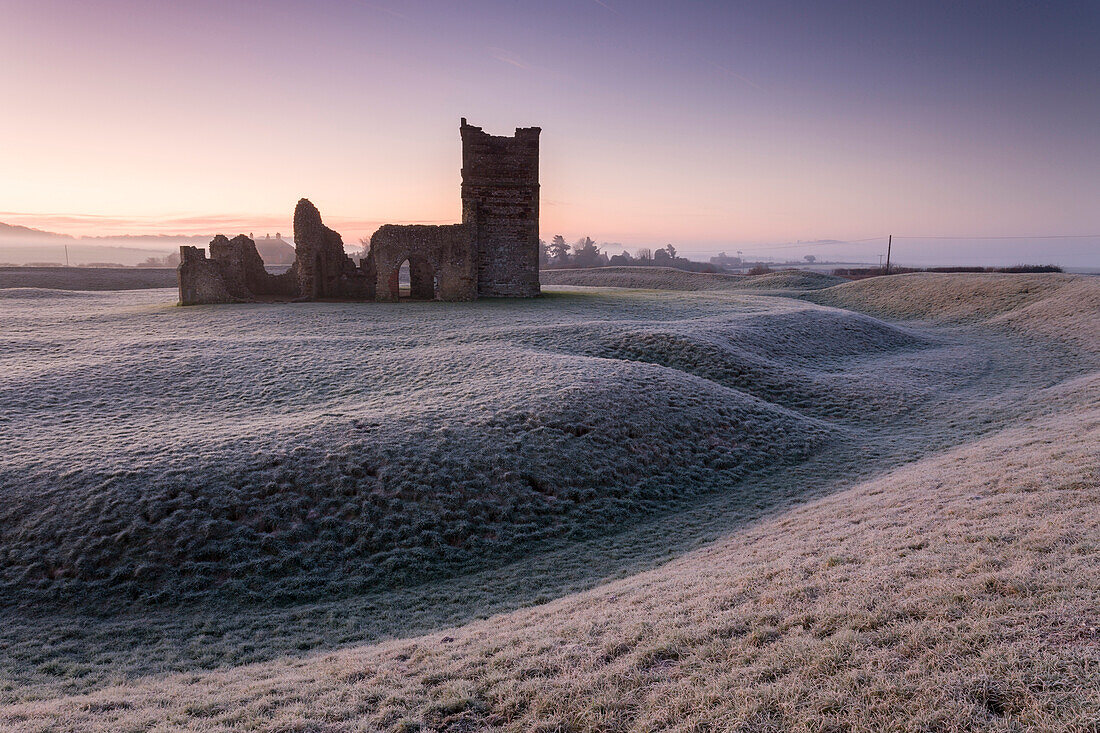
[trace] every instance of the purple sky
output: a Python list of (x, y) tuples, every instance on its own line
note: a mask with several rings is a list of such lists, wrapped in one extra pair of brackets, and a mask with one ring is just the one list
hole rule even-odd
[[(0, 221), (81, 234), (287, 230), (296, 199), (309, 196), (350, 244), (382, 222), (458, 220), (459, 117), (503, 135), (518, 126), (542, 126), (543, 232), (646, 247), (672, 242), (695, 257), (723, 250), (783, 257), (877, 258), (887, 233), (895, 233), (902, 262), (1100, 264), (1100, 239), (945, 241), (908, 236), (1100, 235), (1100, 3), (922, 2), (552, 2), (213, 2), (0, 0), (0, 132), (5, 158), (0, 173)], [(793, 242), (875, 238), (872, 242), (827, 246), (778, 246)]]

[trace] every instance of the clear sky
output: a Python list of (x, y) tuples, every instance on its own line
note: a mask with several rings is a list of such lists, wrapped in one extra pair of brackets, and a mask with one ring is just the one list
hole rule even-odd
[[(501, 135), (521, 126), (542, 126), (542, 232), (640, 246), (673, 243), (692, 255), (734, 249), (782, 255), (871, 256), (883, 247), (876, 242), (813, 248), (775, 246), (801, 240), (850, 240), (885, 236), (1100, 235), (1100, 2), (785, 2), (630, 2), (626, 0), (296, 1), (0, 0), (0, 221), (77, 234), (286, 232), (296, 199), (308, 196), (350, 244), (382, 222), (447, 222), (459, 220), (459, 117)], [(904, 240), (909, 261), (1065, 260), (1067, 264), (1100, 264), (1100, 239), (964, 241)]]

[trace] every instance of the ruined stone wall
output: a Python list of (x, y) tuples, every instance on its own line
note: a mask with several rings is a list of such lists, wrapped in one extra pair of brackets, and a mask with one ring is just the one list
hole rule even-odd
[(306, 298), (337, 298), (342, 296), (340, 282), (348, 264), (354, 265), (346, 255), (340, 235), (323, 224), (318, 210), (309, 200), (301, 199), (297, 204), (294, 215), (294, 238), (296, 250), (295, 271), (298, 279), (300, 296)]
[(323, 225), (318, 210), (307, 200), (301, 199), (295, 211), (295, 234), (298, 244), (294, 265), (285, 273), (278, 275), (268, 273), (254, 241), (242, 234), (231, 240), (222, 235), (216, 236), (209, 245), (210, 257), (196, 247), (182, 247), (178, 276), (180, 287), (180, 303), (186, 305), (209, 303), (312, 299), (322, 298), (372, 300), (375, 294), (375, 271), (372, 261), (366, 260), (360, 269), (346, 254), (339, 234)]
[(296, 297), (298, 290), (294, 277), (288, 273), (273, 275), (268, 273), (254, 241), (242, 234), (229, 241), (224, 235), (217, 235), (209, 245), (210, 259), (220, 266), (222, 276), (228, 290), (235, 298), (244, 301), (267, 297)]
[(200, 248), (181, 246), (181, 262), (177, 269), (181, 305), (212, 303), (243, 302), (275, 298), (294, 298), (297, 293), (297, 282), (292, 272), (276, 276), (267, 272), (253, 240), (241, 234), (232, 240), (218, 234), (209, 244), (210, 258)]
[(294, 213), (295, 263), (286, 274), (275, 276), (267, 272), (253, 240), (242, 235), (230, 240), (220, 234), (210, 243), (210, 259), (196, 247), (183, 247), (178, 271), (181, 305), (276, 299), (396, 300), (399, 296), (398, 271), (405, 259), (410, 263), (411, 297), (419, 299), (470, 300), (480, 297), (531, 297), (539, 294), (539, 193), (538, 170), (540, 128), (517, 128), (513, 137), (492, 136), (462, 120), (460, 129), (463, 148), (462, 189), (463, 224), (439, 226), (383, 226), (372, 236), (370, 252), (357, 268), (345, 252), (340, 234), (325, 226), (316, 207), (306, 199), (299, 200)]
[(181, 261), (177, 268), (177, 275), (179, 287), (179, 305), (191, 305), (235, 302), (235, 298), (231, 295), (221, 274), (221, 267), (216, 263), (207, 259), (205, 251), (197, 247), (189, 246), (180, 246)]
[(376, 296), (376, 265), (374, 259), (368, 256), (362, 259), (359, 269), (354, 271), (351, 276), (345, 278), (342, 287), (351, 299), (374, 300)]
[(451, 301), (472, 300), (478, 298), (477, 277), (477, 253), (468, 227), (463, 224), (437, 226), (419, 225), (383, 225), (371, 238), (370, 255), (376, 274), (376, 299), (381, 300), (397, 300), (397, 278), (400, 266), (407, 259), (410, 263), (411, 297), (419, 299), (438, 299)]
[(263, 290), (268, 274), (252, 240), (240, 234), (231, 241), (223, 235), (217, 235), (209, 244), (209, 258), (220, 266), (223, 280), (230, 293), (235, 297), (242, 300), (251, 298), (253, 294)]
[(464, 118), (460, 127), (463, 149), (462, 180), (463, 223), (471, 228), (478, 252), (477, 289), (478, 297), (531, 297), (539, 294), (539, 142), (540, 128), (517, 128), (513, 137), (488, 135), (479, 127), (468, 125)]

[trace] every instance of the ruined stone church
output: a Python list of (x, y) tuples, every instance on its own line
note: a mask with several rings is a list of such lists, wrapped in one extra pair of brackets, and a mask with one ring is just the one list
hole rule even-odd
[(325, 226), (317, 209), (306, 198), (299, 201), (294, 214), (295, 263), (283, 274), (268, 273), (252, 239), (241, 234), (231, 240), (220, 234), (209, 243), (209, 254), (197, 247), (182, 246), (178, 276), (180, 305), (287, 300), (365, 300), (396, 301), (402, 297), (400, 270), (408, 261), (409, 285), (407, 297), (413, 299), (458, 301), (489, 297), (532, 297), (539, 294), (539, 184), (538, 173), (540, 128), (516, 128), (514, 136), (492, 136), (462, 119), (460, 129), (462, 144), (462, 223), (447, 225), (383, 225), (371, 236), (369, 249), (358, 266), (345, 252), (340, 234)]

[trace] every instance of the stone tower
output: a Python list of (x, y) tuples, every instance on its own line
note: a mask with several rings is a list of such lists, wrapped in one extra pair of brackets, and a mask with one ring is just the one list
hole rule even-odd
[(462, 200), (463, 224), (468, 226), (477, 252), (477, 297), (530, 297), (539, 295), (539, 142), (540, 128), (517, 128), (513, 137), (488, 135), (479, 127), (469, 125), (463, 117), (460, 128), (462, 143)]

